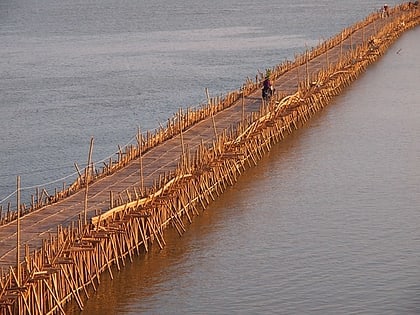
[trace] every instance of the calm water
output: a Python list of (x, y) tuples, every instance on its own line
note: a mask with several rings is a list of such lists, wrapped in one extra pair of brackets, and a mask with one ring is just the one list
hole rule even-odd
[[(78, 0), (0, 0), (0, 203), (15, 202), (15, 196), (7, 197), (15, 191), (16, 176), (22, 176), (23, 197), (33, 195), (36, 186), (45, 186), (51, 190), (73, 181), (76, 176), (75, 161), (81, 168), (86, 164), (91, 136), (95, 139), (93, 159), (99, 165), (117, 152), (118, 146), (133, 143), (137, 129), (152, 130), (163, 123), (182, 107), (197, 106), (205, 101), (205, 88), (213, 97), (240, 87), (247, 77), (254, 78), (258, 70), (262, 71), (283, 61), (331, 36), (380, 7), (382, 1), (341, 1), (325, 0), (314, 2), (300, 1), (200, 0), (175, 1), (101, 0), (92, 1)], [(329, 16), (328, 20), (323, 19), (326, 11)]]
[[(420, 314), (420, 212), (420, 148), (419, 67), (420, 33), (418, 28), (404, 35), (386, 55), (325, 110), (273, 150), (190, 225), (182, 239), (172, 231), (166, 232), (167, 247), (136, 259), (110, 281), (105, 273), (98, 292), (89, 301), (83, 314), (413, 314)], [(0, 1), (0, 164), (0, 199), (14, 190), (15, 175), (22, 175), (23, 186), (37, 185), (71, 175), (74, 160), (83, 165), (87, 157), (90, 135), (95, 137), (94, 157), (96, 161), (113, 154), (117, 145), (129, 142), (139, 126), (151, 130), (181, 107), (198, 104), (204, 100), (204, 87), (217, 94), (239, 87), (247, 76), (253, 77), (257, 71), (276, 64), (324, 38), (328, 38), (382, 5), (379, 1), (256, 2), (246, 1), (176, 1), (145, 3), (141, 1)], [(328, 10), (329, 20), (322, 18)]]
[(403, 35), (380, 62), (375, 65), (331, 105), (308, 124), (272, 150), (257, 167), (253, 168), (195, 221), (181, 239), (173, 231), (167, 234), (168, 245), (165, 249), (141, 257), (110, 281), (105, 277), (104, 283), (83, 314), (290, 314), (420, 314), (420, 211), (420, 141), (420, 115), (418, 90), (420, 59), (418, 55), (420, 29)]

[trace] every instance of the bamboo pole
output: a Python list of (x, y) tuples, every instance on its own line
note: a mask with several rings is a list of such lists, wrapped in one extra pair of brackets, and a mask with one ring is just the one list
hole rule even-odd
[(17, 205), (17, 229), (16, 236), (17, 234), (16, 243), (16, 260), (17, 280), (17, 284), (19, 288), (21, 284), (21, 278), (20, 259), (20, 240), (21, 236), (20, 217), (20, 202), (21, 202), (20, 198), (21, 190), (20, 192), (21, 185), (21, 181), (20, 176), (17, 176)]
[(144, 189), (144, 182), (143, 165), (143, 161), (142, 150), (143, 152), (142, 136), (140, 130), (140, 126), (138, 129), (138, 133), (137, 138), (139, 150), (139, 155), (140, 181), (140, 188), (141, 194), (143, 193)]
[(90, 171), (89, 171), (91, 166), (92, 160), (92, 155), (94, 138), (92, 136), (91, 138), (89, 152), (87, 166), (85, 169), (85, 182), (86, 186), (85, 189), (84, 208), (84, 213), (83, 211), (84, 219), (84, 225), (88, 224), (87, 223), (87, 218), (88, 198), (88, 194)]

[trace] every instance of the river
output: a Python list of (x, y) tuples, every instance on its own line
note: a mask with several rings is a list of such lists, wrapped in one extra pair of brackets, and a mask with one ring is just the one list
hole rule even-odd
[[(92, 292), (83, 314), (420, 314), (420, 211), (420, 145), (419, 68), (420, 32), (416, 29), (403, 35), (379, 61), (306, 125), (280, 143), (220, 198), (195, 219), (181, 239), (173, 230), (165, 234), (167, 246), (136, 258), (111, 280), (104, 273), (97, 293)], [(334, 34), (383, 4), (377, 1), (262, 2), (257, 4), (251, 1), (173, 2), (158, 1), (147, 3), (126, 0), (119, 16), (113, 11), (116, 1), (65, 2), (14, 0), (1, 2), (0, 123), (1, 198), (12, 192), (16, 175), (22, 175), (24, 185), (31, 186), (68, 176), (73, 161), (86, 161), (90, 136), (95, 136), (95, 158), (100, 159), (111, 153), (115, 146), (129, 141), (139, 125), (144, 129), (153, 128), (182, 106), (199, 104), (204, 98), (205, 86), (215, 95), (237, 87), (257, 70), (269, 67)], [(327, 9), (330, 19), (323, 18)]]
[(342, 95), (301, 129), (276, 146), (258, 165), (250, 170), (218, 200), (196, 219), (181, 239), (173, 231), (167, 234), (168, 244), (164, 250), (150, 253), (130, 264), (111, 281), (106, 278), (94, 298), (89, 301), (85, 314), (337, 314), (418, 314), (420, 310), (419, 225), (420, 185), (420, 110), (418, 101), (419, 45), (419, 29), (404, 35), (378, 63), (374, 65)]

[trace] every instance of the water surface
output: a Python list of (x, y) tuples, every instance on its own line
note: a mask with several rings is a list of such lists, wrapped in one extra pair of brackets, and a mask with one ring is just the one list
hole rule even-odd
[[(417, 29), (404, 35), (385, 56), (329, 106), (306, 125), (277, 146), (189, 226), (182, 239), (173, 231), (166, 231), (167, 246), (137, 258), (120, 272), (115, 271), (113, 281), (104, 273), (98, 292), (92, 294), (83, 314), (308, 314), (420, 314), (419, 225), (420, 182), (419, 67), (419, 33)], [(180, 108), (199, 104), (205, 101), (205, 87), (214, 96), (240, 87), (247, 77), (253, 78), (258, 71), (275, 65), (335, 34), (383, 5), (381, 1), (218, 1), (56, 1), (2, 0), (0, 6), (0, 200), (14, 203), (15, 197), (5, 198), (14, 191), (16, 175), (20, 175), (28, 196), (36, 186), (51, 182), (58, 187), (74, 178), (73, 162), (83, 165), (87, 159), (90, 136), (95, 137), (94, 158), (96, 164), (114, 154), (118, 145), (132, 142), (138, 126), (143, 130), (155, 128)]]
[(419, 228), (420, 180), (420, 146), (418, 139), (420, 132), (418, 99), (419, 69), (418, 44), (419, 29), (404, 35), (378, 63), (374, 65), (342, 95), (301, 129), (276, 146), (256, 167), (251, 169), (232, 187), (191, 224), (182, 239), (173, 231), (166, 233), (167, 247), (137, 259), (110, 282), (107, 275), (97, 294), (89, 301), (84, 314), (339, 314), (418, 314), (420, 310)]

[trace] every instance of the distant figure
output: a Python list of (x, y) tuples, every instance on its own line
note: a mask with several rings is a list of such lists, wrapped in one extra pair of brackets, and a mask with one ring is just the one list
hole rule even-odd
[(262, 96), (265, 101), (269, 101), (271, 98), (274, 92), (274, 88), (270, 79), (271, 71), (268, 70), (267, 69), (265, 78), (263, 82), (262, 92)]
[(389, 8), (387, 4), (386, 3), (383, 7), (382, 14), (382, 18), (389, 17)]
[(266, 76), (264, 81), (263, 82), (263, 89), (268, 90), (266, 89), (270, 89), (272, 88), (272, 84), (270, 79), (269, 76)]

